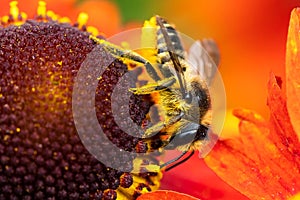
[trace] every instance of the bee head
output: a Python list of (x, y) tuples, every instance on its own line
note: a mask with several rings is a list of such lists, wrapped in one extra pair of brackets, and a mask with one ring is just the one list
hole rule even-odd
[(191, 122), (185, 125), (187, 126), (182, 127), (182, 129), (175, 135), (171, 138), (170, 142), (166, 148), (167, 149), (174, 149), (180, 146), (185, 145), (191, 144), (196, 141), (203, 140), (205, 139), (207, 135), (208, 129), (206, 126), (199, 124)]

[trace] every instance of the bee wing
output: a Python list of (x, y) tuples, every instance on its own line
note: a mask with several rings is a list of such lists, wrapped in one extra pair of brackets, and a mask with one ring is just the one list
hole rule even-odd
[(200, 75), (206, 82), (209, 86), (213, 79), (220, 61), (220, 53), (217, 44), (211, 39), (205, 39), (203, 40), (194, 42), (190, 48), (188, 54), (188, 61), (192, 64), (191, 69), (194, 73)]

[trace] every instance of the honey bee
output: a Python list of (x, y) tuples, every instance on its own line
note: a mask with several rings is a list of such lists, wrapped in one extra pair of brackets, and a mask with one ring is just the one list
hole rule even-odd
[[(209, 92), (208, 87), (214, 77), (216, 70), (215, 66), (219, 64), (219, 51), (216, 43), (212, 40), (207, 39), (202, 41), (198, 41), (193, 44), (189, 50), (189, 54), (185, 51), (178, 33), (175, 28), (160, 16), (155, 16), (150, 20), (154, 25), (156, 32), (156, 42), (155, 55), (156, 59), (154, 63), (134, 51), (123, 49), (104, 40), (92, 37), (93, 40), (100, 44), (108, 51), (117, 58), (128, 59), (144, 65), (152, 81), (140, 87), (130, 89), (131, 92), (138, 95), (156, 94), (157, 103), (161, 109), (160, 115), (163, 115), (163, 120), (150, 125), (146, 127), (143, 137), (143, 141), (147, 143), (149, 151), (164, 149), (170, 150), (177, 149), (182, 152), (179, 156), (161, 165), (160, 168), (168, 167), (164, 170), (169, 170), (187, 160), (193, 155), (194, 151), (199, 149), (202, 141), (206, 139), (210, 129), (211, 119), (211, 98)], [(190, 151), (190, 153), (187, 157), (180, 161), (179, 160)], [(203, 49), (209, 53), (205, 54)]]

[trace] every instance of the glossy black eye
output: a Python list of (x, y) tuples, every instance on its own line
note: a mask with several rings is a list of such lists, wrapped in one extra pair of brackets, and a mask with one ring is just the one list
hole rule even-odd
[(208, 129), (207, 127), (200, 124), (196, 134), (195, 140), (203, 140), (205, 139), (207, 135)]

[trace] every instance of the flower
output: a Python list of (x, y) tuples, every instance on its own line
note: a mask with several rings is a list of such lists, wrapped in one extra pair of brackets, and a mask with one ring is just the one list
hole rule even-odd
[(242, 109), (235, 109), (233, 114), (241, 120), (239, 126), (240, 133), (239, 137), (220, 141), (216, 145), (212, 151), (205, 160), (209, 167), (213, 169), (223, 180), (246, 196), (251, 199), (288, 199), (300, 192), (300, 161), (299, 122), (299, 106), (298, 102), (299, 92), (298, 84), (299, 80), (299, 52), (298, 48), (299, 44), (299, 18), (300, 14), (299, 9), (293, 9), (291, 16), (287, 45), (286, 70), (287, 70), (286, 93), (282, 88), (282, 82), (280, 78), (271, 73), (268, 85), (268, 95), (267, 102), (270, 112), (270, 119), (266, 120), (262, 117), (253, 111)]
[[(36, 17), (27, 20), (27, 14), (20, 11), (16, 1), (11, 1), (9, 14), (1, 18), (0, 35), (0, 137), (0, 199), (117, 199), (134, 199), (142, 193), (158, 188), (161, 176), (160, 172), (134, 174), (113, 169), (104, 165), (96, 159), (86, 150), (77, 134), (72, 113), (72, 94), (74, 79), (82, 63), (90, 52), (96, 47), (96, 43), (90, 39), (90, 35), (98, 35), (98, 29), (87, 25), (88, 14), (80, 13), (76, 23), (72, 25), (67, 18), (59, 16), (55, 13), (47, 10), (45, 2), (39, 0)], [(135, 148), (138, 141), (119, 130), (112, 119), (110, 106), (106, 106), (112, 92), (113, 87), (121, 76), (128, 70), (125, 64), (116, 59), (105, 71), (96, 92), (95, 105), (99, 122), (111, 127), (104, 133), (109, 134), (113, 129), (115, 134), (120, 134), (114, 139), (123, 148), (129, 150)], [(132, 103), (133, 117), (137, 120), (146, 117), (141, 114), (136, 116), (137, 107), (146, 113), (149, 108), (149, 104), (139, 105), (140, 100), (137, 96), (133, 99), (138, 105)], [(116, 158), (110, 152), (101, 152), (113, 160)], [(121, 163), (132, 167), (132, 163)], [(98, 60), (106, 60), (105, 55)], [(112, 133), (109, 137), (115, 137)]]

